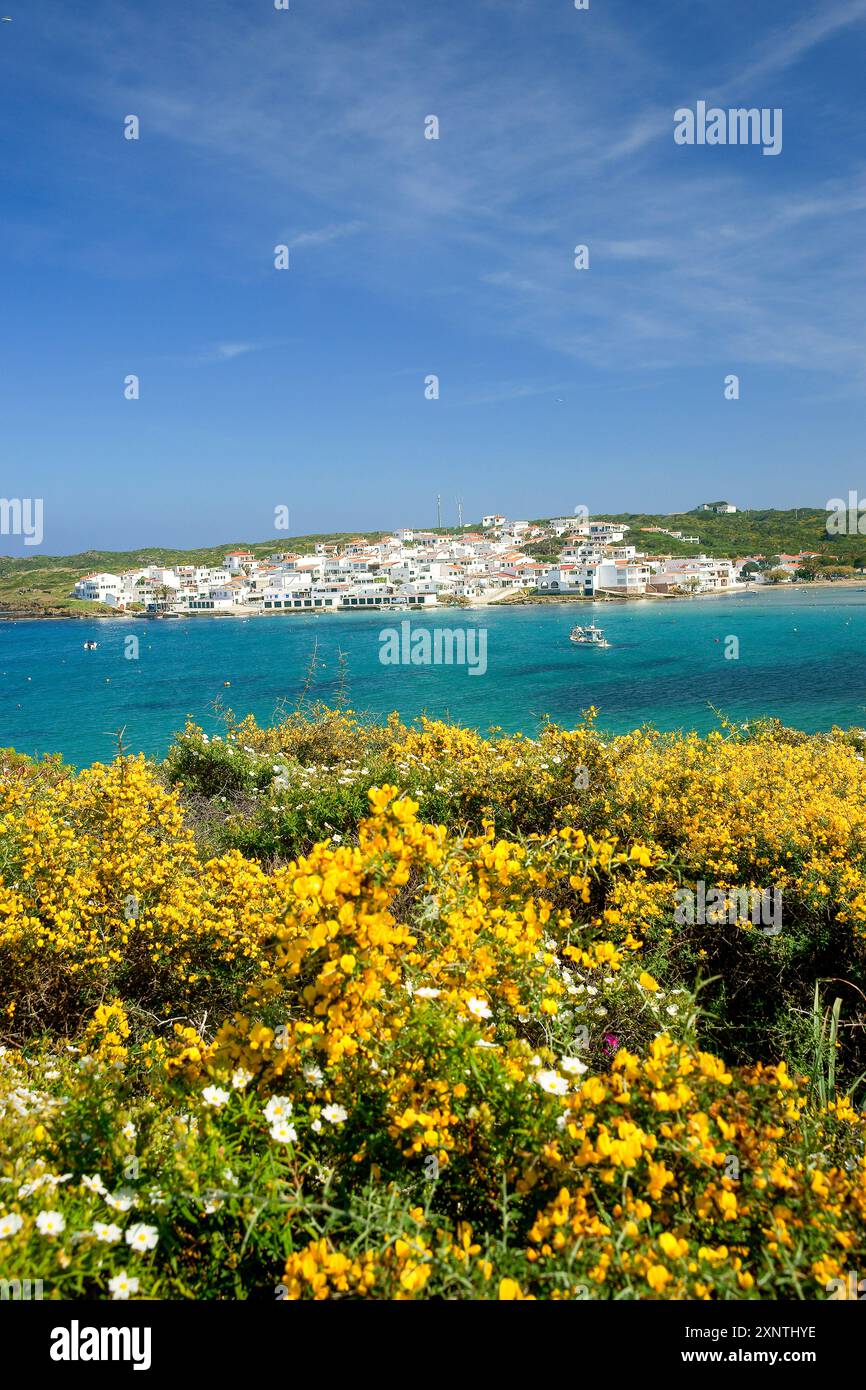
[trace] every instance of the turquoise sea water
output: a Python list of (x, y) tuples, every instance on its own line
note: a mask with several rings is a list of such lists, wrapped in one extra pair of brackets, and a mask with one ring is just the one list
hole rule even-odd
[[(425, 712), (484, 730), (493, 724), (534, 734), (544, 715), (570, 726), (590, 704), (599, 707), (601, 728), (621, 732), (648, 721), (663, 729), (709, 730), (716, 722), (710, 703), (738, 721), (770, 714), (806, 731), (866, 724), (866, 590), (771, 592), (695, 601), (555, 605), (412, 614), (411, 625), (487, 628), (487, 673), (476, 677), (457, 666), (386, 666), (379, 661), (379, 632), (409, 615), (365, 614), (196, 619), (164, 622), (110, 620), (0, 623), (0, 744), (30, 753), (58, 751), (78, 766), (113, 756), (116, 731), (123, 727), (128, 748), (161, 756), (189, 713), (210, 730), (218, 729), (214, 700), (267, 722), (280, 702), (296, 702), (316, 637), (320, 663), (312, 693), (333, 701), (338, 682), (338, 651), (346, 653), (349, 702), (355, 710), (382, 716), (395, 709), (407, 720)], [(571, 625), (592, 620), (602, 625), (613, 646), (597, 652), (568, 643)], [(125, 637), (139, 637), (139, 660), (124, 659)], [(739, 660), (725, 660), (725, 638), (739, 638)], [(87, 637), (98, 641), (97, 651), (82, 650)]]

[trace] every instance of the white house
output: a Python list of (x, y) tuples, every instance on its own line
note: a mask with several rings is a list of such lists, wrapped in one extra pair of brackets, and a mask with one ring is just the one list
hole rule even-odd
[(652, 573), (650, 566), (642, 561), (630, 561), (602, 560), (597, 569), (597, 588), (602, 590), (632, 594), (645, 592), (647, 585), (651, 579)]
[(210, 595), (188, 595), (178, 604), (190, 612), (214, 612), (221, 611), (228, 612), (235, 606), (232, 599), (217, 597)]
[(245, 566), (251, 564), (254, 558), (251, 552), (244, 550), (229, 552), (224, 558), (224, 563), (228, 568), (232, 574), (236, 574), (242, 570)]
[(145, 573), (145, 577), (155, 585), (170, 588), (177, 589), (181, 588), (181, 581), (174, 569), (152, 566)]
[(74, 589), (75, 597), (83, 600), (110, 603), (116, 606), (120, 602), (123, 588), (123, 582), (120, 576), (104, 572), (87, 576), (76, 582)]
[(698, 593), (734, 587), (737, 583), (737, 567), (729, 560), (700, 556), (686, 559), (668, 558), (652, 577), (651, 587), (662, 592), (680, 586)]
[(622, 541), (626, 533), (630, 528), (624, 524), (608, 522), (591, 522), (589, 524), (589, 535), (591, 540), (606, 544), (610, 544)]
[(595, 591), (598, 567), (593, 564), (575, 564), (566, 562), (548, 569), (537, 579), (537, 588), (539, 592), (554, 595), (558, 593), (569, 594), (578, 593), (590, 598)]
[(342, 590), (334, 586), (326, 586), (320, 589), (288, 589), (267, 591), (263, 599), (263, 609), (268, 610), (313, 610), (334, 609), (341, 606)]
[(584, 563), (592, 563), (601, 561), (605, 557), (604, 552), (600, 545), (596, 543), (589, 543), (586, 538), (580, 538), (566, 542), (562, 550), (560, 558), (565, 561), (576, 561)]

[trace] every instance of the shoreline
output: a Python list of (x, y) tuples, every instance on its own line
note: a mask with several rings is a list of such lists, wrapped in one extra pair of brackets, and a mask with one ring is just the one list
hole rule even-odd
[(108, 611), (89, 613), (74, 609), (67, 613), (16, 610), (0, 611), (0, 623), (84, 621), (111, 622), (174, 622), (216, 618), (230, 620), (271, 617), (322, 617), (370, 613), (385, 614), (442, 613), (453, 614), (490, 608), (508, 609), (534, 605), (679, 602), (689, 602), (774, 593), (813, 591), (818, 592), (866, 589), (866, 573), (861, 578), (819, 582), (801, 581), (775, 585), (745, 584), (692, 594), (647, 593), (630, 595), (607, 592), (590, 596), (575, 593), (545, 594), (530, 592), (504, 598), (493, 597), (462, 603), (448, 603), (411, 609), (387, 605), (379, 607), (349, 608), (264, 610), (258, 607), (239, 606), (230, 611), (195, 611), (170, 617), (157, 617), (142, 613)]

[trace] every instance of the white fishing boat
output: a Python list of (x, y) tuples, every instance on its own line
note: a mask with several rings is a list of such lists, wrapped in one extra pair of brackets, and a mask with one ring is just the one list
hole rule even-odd
[(582, 626), (575, 626), (570, 632), (570, 641), (576, 644), (585, 645), (601, 648), (607, 648), (611, 645), (606, 639), (602, 629), (593, 624)]

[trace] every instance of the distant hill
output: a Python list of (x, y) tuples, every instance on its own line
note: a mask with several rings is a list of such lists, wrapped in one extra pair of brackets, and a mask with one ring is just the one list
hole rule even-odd
[[(628, 541), (649, 554), (693, 555), (704, 551), (726, 558), (758, 553), (766, 556), (812, 550), (846, 563), (866, 565), (866, 536), (827, 536), (825, 510), (816, 508), (784, 510), (742, 511), (730, 515), (705, 512), (699, 507), (686, 512), (670, 514), (598, 513), (593, 519), (623, 522), (630, 527)], [(85, 573), (99, 571), (117, 572), (146, 565), (198, 564), (217, 563), (232, 549), (248, 549), (259, 558), (285, 550), (308, 550), (318, 542), (338, 544), (357, 538), (375, 542), (390, 532), (383, 530), (374, 532), (319, 533), (292, 537), (277, 537), (253, 543), (237, 540), (202, 549), (184, 550), (154, 546), (128, 551), (89, 551), (67, 556), (0, 557), (0, 613), (68, 616), (94, 612), (94, 605), (70, 598), (75, 581)], [(680, 530), (700, 537), (699, 545), (687, 545), (666, 536), (640, 530), (651, 525)], [(559, 543), (544, 542), (535, 548), (540, 558), (558, 554)], [(467, 523), (465, 530), (481, 530), (480, 523)]]
[[(652, 554), (674, 551), (678, 554), (697, 554), (704, 550), (717, 556), (730, 558), (751, 554), (773, 555), (811, 550), (846, 563), (866, 562), (866, 536), (828, 536), (826, 529), (827, 513), (825, 509), (805, 508), (786, 510), (746, 510), (731, 514), (706, 513), (699, 507), (686, 512), (667, 514), (606, 513), (593, 518), (625, 522), (631, 529), (628, 540)], [(700, 545), (685, 546), (665, 536), (642, 533), (640, 527), (660, 526), (700, 536)]]

